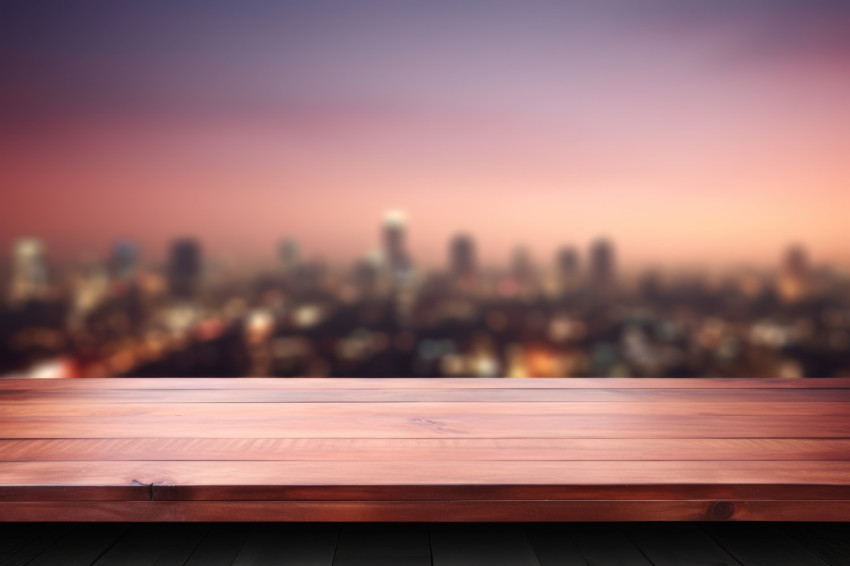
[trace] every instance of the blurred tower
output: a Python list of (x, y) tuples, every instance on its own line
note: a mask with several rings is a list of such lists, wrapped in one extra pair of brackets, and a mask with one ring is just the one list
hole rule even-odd
[(792, 245), (787, 248), (784, 259), (784, 272), (790, 276), (803, 280), (807, 278), (809, 274), (809, 266), (808, 255), (803, 247), (799, 245)]
[(592, 290), (605, 292), (613, 290), (615, 279), (615, 254), (613, 246), (608, 240), (602, 239), (598, 239), (590, 246), (589, 269), (589, 283)]
[(278, 251), (280, 263), (284, 273), (287, 274), (294, 272), (298, 265), (300, 260), (300, 253), (298, 243), (294, 239), (286, 238), (281, 240)]
[(190, 238), (182, 238), (174, 241), (171, 246), (168, 267), (169, 284), (172, 295), (185, 299), (192, 298), (198, 293), (202, 270), (201, 248), (199, 243), (195, 240)]
[(454, 281), (459, 283), (472, 282), (477, 274), (477, 267), (475, 243), (470, 236), (463, 234), (459, 234), (454, 237), (451, 242), (449, 248), (449, 267), (451, 276)]
[(394, 275), (404, 277), (412, 265), (406, 247), (406, 233), (407, 219), (403, 212), (399, 211), (391, 211), (385, 214), (383, 225), (383, 246), (385, 257), (386, 265)]
[(534, 290), (536, 282), (535, 272), (531, 255), (529, 249), (523, 246), (517, 246), (514, 250), (512, 255), (510, 271), (520, 293), (526, 294)]
[(87, 316), (98, 308), (108, 297), (110, 286), (110, 274), (108, 265), (95, 257), (85, 257), (75, 270), (71, 292), (71, 306), (68, 321), (71, 326), (79, 328), (83, 325)]
[(42, 241), (34, 238), (24, 238), (18, 240), (13, 244), (12, 253), (12, 278), (10, 292), (10, 298), (13, 303), (18, 303), (36, 299), (42, 299), (46, 296), (48, 289), (46, 250)]
[(793, 302), (799, 300), (809, 293), (811, 285), (810, 269), (808, 255), (805, 249), (800, 245), (791, 245), (786, 250), (778, 283), (778, 288), (780, 296), (787, 302)]
[(664, 299), (664, 288), (662, 274), (660, 270), (656, 268), (651, 268), (643, 273), (638, 280), (638, 291), (641, 298), (654, 303)]
[(303, 262), (299, 264), (293, 274), (292, 279), (293, 283), (292, 287), (298, 295), (303, 295), (314, 296), (322, 293), (327, 290), (328, 278), (328, 266), (323, 260), (316, 260), (315, 261)]
[(128, 281), (134, 279), (137, 273), (139, 265), (139, 248), (135, 243), (129, 240), (121, 240), (114, 245), (109, 260), (109, 271), (112, 278)]
[(579, 268), (577, 251), (573, 247), (565, 246), (559, 249), (556, 255), (555, 261), (556, 281), (561, 292), (566, 292), (572, 290), (576, 287), (578, 280), (578, 272)]
[(358, 293), (361, 298), (374, 296), (378, 292), (381, 263), (381, 255), (379, 250), (371, 253), (365, 258), (356, 263), (354, 269), (354, 283)]

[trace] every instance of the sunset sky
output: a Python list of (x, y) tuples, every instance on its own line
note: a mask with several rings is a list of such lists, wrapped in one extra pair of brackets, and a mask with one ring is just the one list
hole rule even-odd
[(173, 236), (195, 235), (209, 253), (271, 259), (279, 237), (297, 237), (307, 256), (350, 262), (378, 244), (378, 226), (385, 209), (404, 209), (410, 218), (410, 248), (424, 265), (444, 262), (448, 237), (460, 230), (476, 236), (484, 261), (504, 262), (515, 243), (527, 244), (541, 263), (564, 243), (585, 247), (597, 235), (612, 238), (626, 264), (775, 264), (787, 243), (802, 242), (815, 260), (850, 267), (850, 3), (845, 0), (630, 0), (574, 1), (428, 0), (182, 1), (178, 0), (46, 2), (5, 2), (0, 10), (0, 246), (7, 251), (16, 236), (44, 237), (53, 258), (105, 252), (116, 238), (137, 238), (148, 258), (159, 259)]

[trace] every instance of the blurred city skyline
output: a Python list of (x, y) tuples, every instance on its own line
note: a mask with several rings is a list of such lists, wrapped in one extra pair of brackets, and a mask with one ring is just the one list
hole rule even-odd
[(379, 227), (378, 248), (351, 265), (333, 265), (303, 257), (298, 241), (283, 238), (278, 244), (276, 261), (253, 267), (208, 258), (202, 241), (186, 236), (171, 240), (166, 261), (156, 266), (143, 260), (138, 245), (126, 239), (115, 242), (108, 255), (64, 265), (51, 260), (44, 242), (33, 238), (17, 239), (11, 251), (6, 298), (0, 305), (0, 374), (42, 377), (247, 375), (268, 376), (479, 376), (526, 377), (703, 375), (809, 377), (849, 374), (850, 365), (850, 275), (812, 263), (804, 246), (789, 246), (770, 271), (746, 270), (712, 278), (701, 272), (678, 278), (650, 268), (638, 274), (624, 273), (616, 243), (598, 238), (585, 251), (570, 245), (561, 247), (551, 262), (537, 262), (528, 247), (515, 247), (507, 263), (493, 269), (481, 264), (477, 239), (461, 233), (447, 242), (445, 263), (438, 271), (419, 265), (409, 246), (408, 219), (402, 210), (387, 211)]
[[(609, 243), (616, 252), (617, 277), (633, 282), (648, 274), (668, 276), (701, 277), (713, 280), (738, 273), (777, 273), (785, 269), (789, 254), (798, 251), (804, 255), (807, 269), (825, 270), (838, 274), (850, 274), (850, 265), (827, 261), (800, 242), (790, 242), (775, 251), (762, 262), (732, 262), (709, 264), (700, 261), (663, 263), (658, 261), (638, 262), (630, 260), (617, 241), (600, 236), (585, 242), (567, 242), (551, 247), (551, 253), (545, 255), (521, 242), (516, 243), (501, 257), (492, 258), (492, 254), (483, 253), (482, 243), (469, 231), (455, 231), (442, 243), (440, 255), (427, 262), (418, 254), (405, 224), (405, 250), (413, 268), (422, 276), (432, 273), (448, 273), (454, 270), (456, 241), (460, 239), (468, 242), (474, 251), (476, 270), (495, 273), (509, 271), (517, 260), (517, 254), (523, 254), (530, 267), (538, 272), (557, 271), (565, 253), (570, 254), (577, 270), (586, 270), (594, 246), (601, 242)], [(286, 263), (282, 246), (292, 246), (290, 263), (320, 265), (324, 268), (347, 270), (364, 262), (387, 262), (387, 254), (381, 233), (375, 232), (373, 244), (351, 257), (329, 258), (312, 250), (309, 243), (286, 235), (266, 244), (267, 249), (248, 254), (226, 253), (210, 248), (203, 239), (185, 234), (171, 238), (158, 249), (147, 249), (138, 239), (120, 238), (102, 244), (99, 249), (65, 255), (57, 254), (49, 241), (29, 236), (15, 238), (0, 259), (0, 274), (6, 279), (0, 283), (0, 289), (7, 287), (9, 274), (13, 271), (17, 248), (35, 243), (51, 278), (62, 272), (88, 266), (110, 266), (121, 249), (132, 250), (134, 268), (167, 269), (175, 242), (186, 241), (196, 242), (201, 252), (200, 269), (232, 267), (248, 275), (277, 270)]]
[[(283, 247), (289, 246), (290, 262), (320, 264), (326, 267), (345, 269), (364, 261), (386, 262), (389, 255), (385, 238), (386, 227), (395, 215), (402, 219), (399, 224), (404, 233), (404, 249), (412, 268), (423, 273), (453, 271), (456, 242), (460, 239), (473, 250), (477, 270), (503, 271), (512, 267), (519, 252), (534, 270), (545, 271), (557, 267), (566, 251), (577, 265), (584, 269), (594, 247), (601, 242), (611, 245), (615, 251), (619, 276), (631, 279), (650, 272), (671, 275), (723, 276), (743, 271), (775, 272), (783, 269), (790, 253), (798, 252), (804, 255), (807, 268), (825, 269), (839, 273), (850, 273), (850, 264), (830, 261), (800, 241), (788, 241), (759, 261), (731, 260), (709, 263), (696, 258), (678, 261), (638, 261), (629, 257), (619, 242), (601, 234), (586, 241), (563, 241), (535, 249), (519, 238), (499, 256), (486, 253), (486, 244), (468, 230), (457, 230), (448, 234), (439, 246), (417, 245), (415, 231), (411, 234), (409, 217), (403, 210), (386, 210), (381, 220), (371, 228), (372, 241), (358, 252), (347, 256), (324, 255), (312, 247), (312, 243), (287, 234), (265, 243), (261, 248), (248, 253), (236, 253), (225, 248), (211, 248), (205, 239), (186, 233), (170, 236), (159, 246), (145, 245), (144, 240), (131, 237), (119, 237), (76, 253), (57, 253), (55, 249), (64, 250), (63, 246), (39, 237), (24, 235), (13, 239), (0, 259), (0, 269), (13, 269), (17, 247), (36, 244), (46, 264), (62, 270), (82, 265), (108, 265), (122, 248), (132, 251), (134, 265), (138, 267), (166, 268), (176, 242), (189, 241), (196, 243), (202, 251), (200, 268), (231, 265), (235, 268), (259, 271), (279, 268), (285, 261)], [(433, 254), (424, 256), (416, 252), (435, 247)]]
[(850, 375), (850, 3), (831, 0), (238, 0), (148, 0), (144, 2), (29, 0), (0, 6), (0, 376), (228, 376), (817, 377)]
[(27, 2), (4, 6), (0, 26), (2, 88), (0, 92), (0, 248), (7, 250), (21, 235), (43, 238), (55, 260), (100, 253), (116, 239), (131, 238), (142, 246), (145, 257), (161, 261), (171, 238), (187, 234), (202, 240), (210, 256), (268, 258), (280, 236), (297, 238), (308, 256), (351, 263), (375, 245), (374, 225), (386, 208), (400, 208), (410, 215), (410, 251), (422, 265), (442, 265), (448, 239), (461, 230), (477, 238), (483, 263), (499, 264), (520, 243), (542, 261), (566, 243), (582, 248), (598, 237), (610, 238), (622, 252), (623, 265), (774, 265), (778, 252), (794, 241), (806, 246), (817, 261), (845, 267), (850, 263), (846, 218), (850, 205), (850, 104), (850, 6), (837, 1), (652, 1), (640, 4), (619, 0), (589, 3), (548, 1), (390, 2), (382, 1), (252, 2)]

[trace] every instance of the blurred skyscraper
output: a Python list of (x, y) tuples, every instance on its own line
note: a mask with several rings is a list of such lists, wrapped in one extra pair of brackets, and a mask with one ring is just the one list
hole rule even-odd
[(80, 328), (88, 315), (101, 305), (108, 295), (110, 284), (110, 275), (108, 267), (105, 263), (95, 258), (88, 258), (80, 264), (73, 279), (71, 307), (69, 314), (69, 323), (75, 328)]
[(186, 299), (195, 297), (199, 289), (202, 272), (202, 261), (200, 244), (196, 240), (189, 238), (182, 238), (174, 241), (171, 246), (168, 267), (168, 274), (170, 290), (175, 297)]
[(404, 213), (400, 211), (391, 211), (385, 214), (383, 225), (383, 246), (386, 264), (389, 269), (396, 278), (400, 277), (403, 278), (407, 275), (412, 265), (406, 246), (407, 219)]
[(615, 255), (614, 249), (612, 243), (604, 239), (598, 239), (591, 244), (589, 258), (589, 283), (592, 290), (602, 292), (608, 292), (613, 290), (616, 276)]
[(130, 280), (134, 279), (137, 273), (139, 265), (139, 248), (135, 243), (129, 240), (121, 240), (114, 245), (109, 260), (109, 269), (112, 279)]
[(34, 238), (23, 238), (14, 242), (12, 250), (12, 279), (10, 289), (10, 300), (14, 303), (20, 303), (36, 299), (42, 299), (46, 296), (48, 289), (46, 249), (42, 241)]
[(573, 290), (577, 287), (578, 283), (579, 268), (577, 251), (572, 246), (564, 246), (559, 249), (556, 255), (555, 262), (556, 277), (557, 283), (561, 292), (565, 292)]
[(510, 268), (510, 272), (517, 285), (518, 289), (521, 293), (528, 293), (533, 291), (536, 283), (536, 276), (530, 250), (524, 246), (517, 246), (512, 253)]
[(286, 238), (280, 241), (278, 252), (279, 252), (279, 256), (280, 264), (284, 273), (286, 274), (290, 274), (297, 268), (300, 258), (300, 253), (298, 243), (294, 239)]
[(797, 278), (804, 279), (808, 276), (809, 270), (809, 263), (806, 251), (801, 245), (790, 245), (786, 251), (784, 261), (784, 270), (787, 274)]
[(361, 298), (373, 297), (378, 291), (382, 258), (380, 252), (376, 250), (364, 258), (358, 261), (355, 265), (353, 274), (355, 287)]
[(794, 302), (800, 300), (810, 291), (811, 281), (811, 274), (808, 255), (805, 249), (800, 245), (791, 245), (786, 250), (783, 260), (782, 268), (778, 280), (778, 288), (780, 296), (787, 302)]
[(451, 276), (454, 281), (460, 283), (471, 283), (477, 275), (477, 263), (475, 243), (473, 239), (468, 235), (464, 234), (458, 234), (451, 240), (449, 248), (449, 267)]

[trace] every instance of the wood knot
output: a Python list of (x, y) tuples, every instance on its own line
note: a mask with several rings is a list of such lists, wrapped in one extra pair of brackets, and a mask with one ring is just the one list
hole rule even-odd
[(718, 501), (712, 503), (709, 507), (707, 513), (707, 518), (710, 520), (727, 520), (733, 517), (736, 510), (735, 505), (729, 501)]

